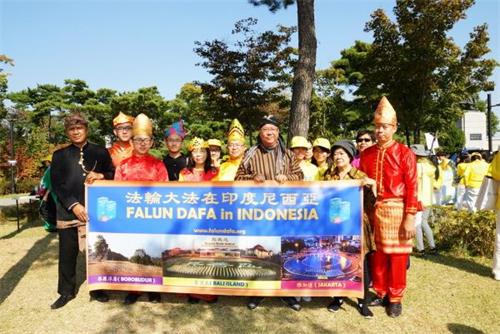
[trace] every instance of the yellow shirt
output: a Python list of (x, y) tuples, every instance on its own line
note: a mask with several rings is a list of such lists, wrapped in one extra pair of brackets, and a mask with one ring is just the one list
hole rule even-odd
[(433, 188), (435, 180), (435, 172), (436, 168), (428, 159), (424, 158), (420, 158), (417, 162), (417, 183), (418, 193), (417, 197), (420, 202), (425, 206), (431, 206), (433, 197)]
[[(500, 182), (500, 153), (496, 153), (490, 165), (489, 173), (490, 173), (492, 178), (498, 182), (499, 180)], [(497, 192), (496, 209), (500, 209), (500, 188), (499, 186)]]
[(464, 174), (467, 168), (470, 163), (462, 162), (457, 165), (457, 176), (461, 178), (460, 179), (459, 183), (460, 185), (464, 185)]
[(464, 173), (464, 183), (466, 187), (471, 188), (480, 188), (483, 180), (487, 173), (490, 165), (483, 160), (475, 160), (469, 164), (467, 168)]
[(300, 166), (303, 172), (304, 176), (304, 181), (316, 181), (320, 180), (320, 176), (319, 172), (318, 167), (308, 161), (304, 160), (300, 162)]
[(242, 157), (235, 159), (230, 159), (220, 165), (218, 175), (211, 181), (234, 181), (236, 174), (237, 171), (242, 159)]

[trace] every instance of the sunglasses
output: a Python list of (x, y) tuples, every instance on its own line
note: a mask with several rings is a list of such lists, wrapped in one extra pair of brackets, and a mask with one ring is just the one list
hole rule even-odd
[(366, 142), (370, 142), (372, 141), (371, 138), (360, 138), (356, 140), (358, 142), (356, 143)]

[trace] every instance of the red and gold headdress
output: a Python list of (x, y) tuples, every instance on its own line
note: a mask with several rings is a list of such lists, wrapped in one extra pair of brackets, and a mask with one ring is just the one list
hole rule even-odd
[(127, 115), (121, 112), (113, 119), (113, 127), (115, 127), (120, 124), (127, 123), (131, 123), (132, 125), (134, 121), (134, 117)]

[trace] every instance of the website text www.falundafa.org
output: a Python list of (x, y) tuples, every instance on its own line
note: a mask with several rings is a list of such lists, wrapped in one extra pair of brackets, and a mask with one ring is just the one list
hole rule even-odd
[(193, 229), (193, 233), (200, 234), (222, 234), (241, 235), (246, 235), (246, 230), (238, 230), (229, 228), (219, 229), (213, 228), (210, 228), (206, 229)]

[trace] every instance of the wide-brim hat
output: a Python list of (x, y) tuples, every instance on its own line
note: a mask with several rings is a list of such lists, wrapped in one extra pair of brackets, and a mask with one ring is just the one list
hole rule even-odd
[(417, 156), (426, 157), (430, 155), (430, 152), (426, 150), (425, 149), (423, 145), (419, 144), (414, 144), (410, 146), (410, 148), (414, 153)]

